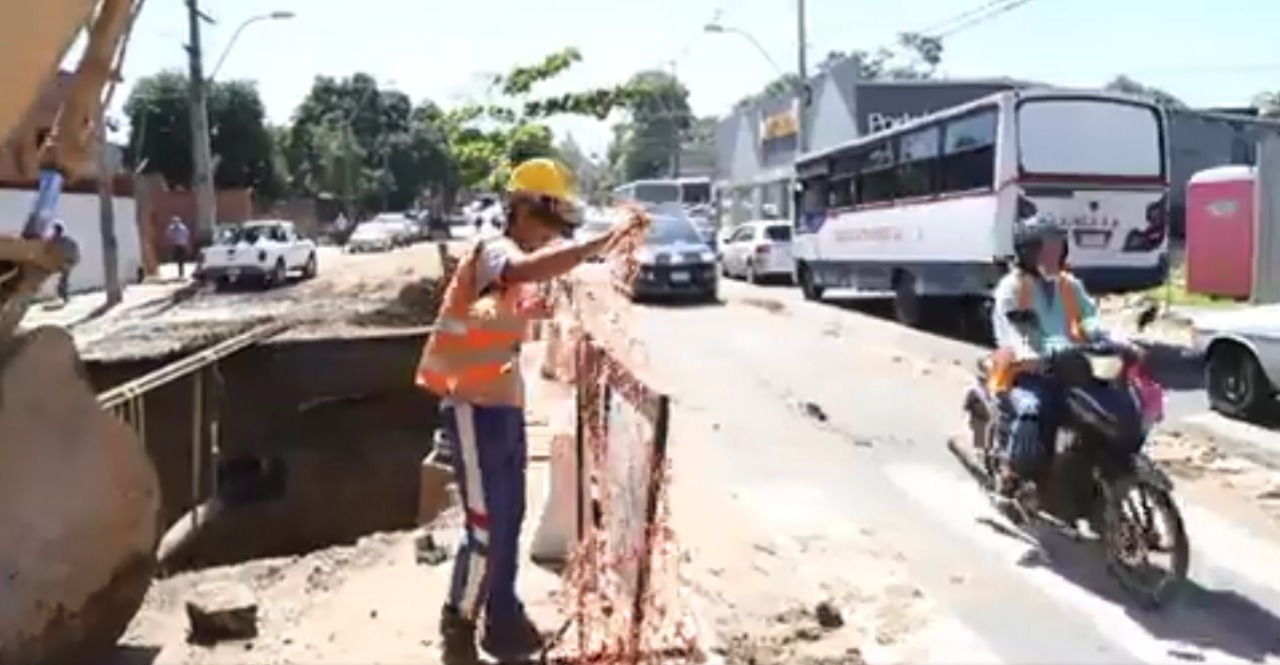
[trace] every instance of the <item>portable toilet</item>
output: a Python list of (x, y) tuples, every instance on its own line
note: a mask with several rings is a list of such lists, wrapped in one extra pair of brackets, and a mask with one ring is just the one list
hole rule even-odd
[(1188, 181), (1186, 196), (1186, 238), (1185, 259), (1187, 292), (1210, 296), (1242, 299), (1251, 296), (1255, 215), (1254, 210), (1255, 168), (1247, 165), (1231, 165), (1212, 168), (1195, 173)]

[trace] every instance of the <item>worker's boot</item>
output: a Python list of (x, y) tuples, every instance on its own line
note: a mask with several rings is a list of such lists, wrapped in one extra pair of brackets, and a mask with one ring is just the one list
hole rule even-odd
[(534, 623), (522, 612), (517, 618), (491, 623), (486, 626), (480, 645), (488, 654), (500, 660), (515, 660), (527, 658), (537, 654), (543, 649), (544, 639)]
[(465, 618), (454, 609), (446, 606), (442, 610), (439, 629), (442, 640), (442, 660), (445, 665), (475, 665), (480, 663), (476, 640), (476, 627), (475, 622)]

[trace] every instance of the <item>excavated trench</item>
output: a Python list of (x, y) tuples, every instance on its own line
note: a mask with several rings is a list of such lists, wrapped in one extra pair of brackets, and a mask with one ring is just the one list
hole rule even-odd
[[(165, 571), (230, 564), (260, 557), (290, 555), (347, 542), (374, 531), (410, 528), (417, 524), (420, 462), (430, 449), (438, 412), (435, 398), (413, 386), (411, 378), (426, 331), (391, 331), (353, 337), (267, 341), (230, 356), (200, 374), (183, 377), (146, 393), (135, 423), (159, 474), (162, 496), (159, 533), (194, 520), (192, 511), (198, 506), (216, 504), (218, 509), (165, 558)], [(89, 379), (100, 393), (175, 361), (175, 356), (116, 362), (86, 362)]]

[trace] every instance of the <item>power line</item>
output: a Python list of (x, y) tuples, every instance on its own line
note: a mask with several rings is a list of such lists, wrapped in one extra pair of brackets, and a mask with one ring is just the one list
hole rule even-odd
[(920, 34), (933, 34), (947, 29), (959, 23), (972, 19), (974, 16), (986, 13), (997, 7), (1010, 1), (1011, 0), (989, 0), (989, 1), (943, 20), (914, 31)]
[(973, 16), (946, 29), (931, 35), (934, 39), (944, 39), (992, 20), (1028, 4), (1035, 0), (1010, 0), (996, 6), (983, 13)]

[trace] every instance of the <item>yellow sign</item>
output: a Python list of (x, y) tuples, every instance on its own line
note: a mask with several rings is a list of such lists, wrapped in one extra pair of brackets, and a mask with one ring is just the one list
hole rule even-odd
[(768, 140), (788, 137), (798, 133), (798, 124), (796, 115), (794, 111), (786, 111), (765, 118), (762, 123), (762, 140)]

